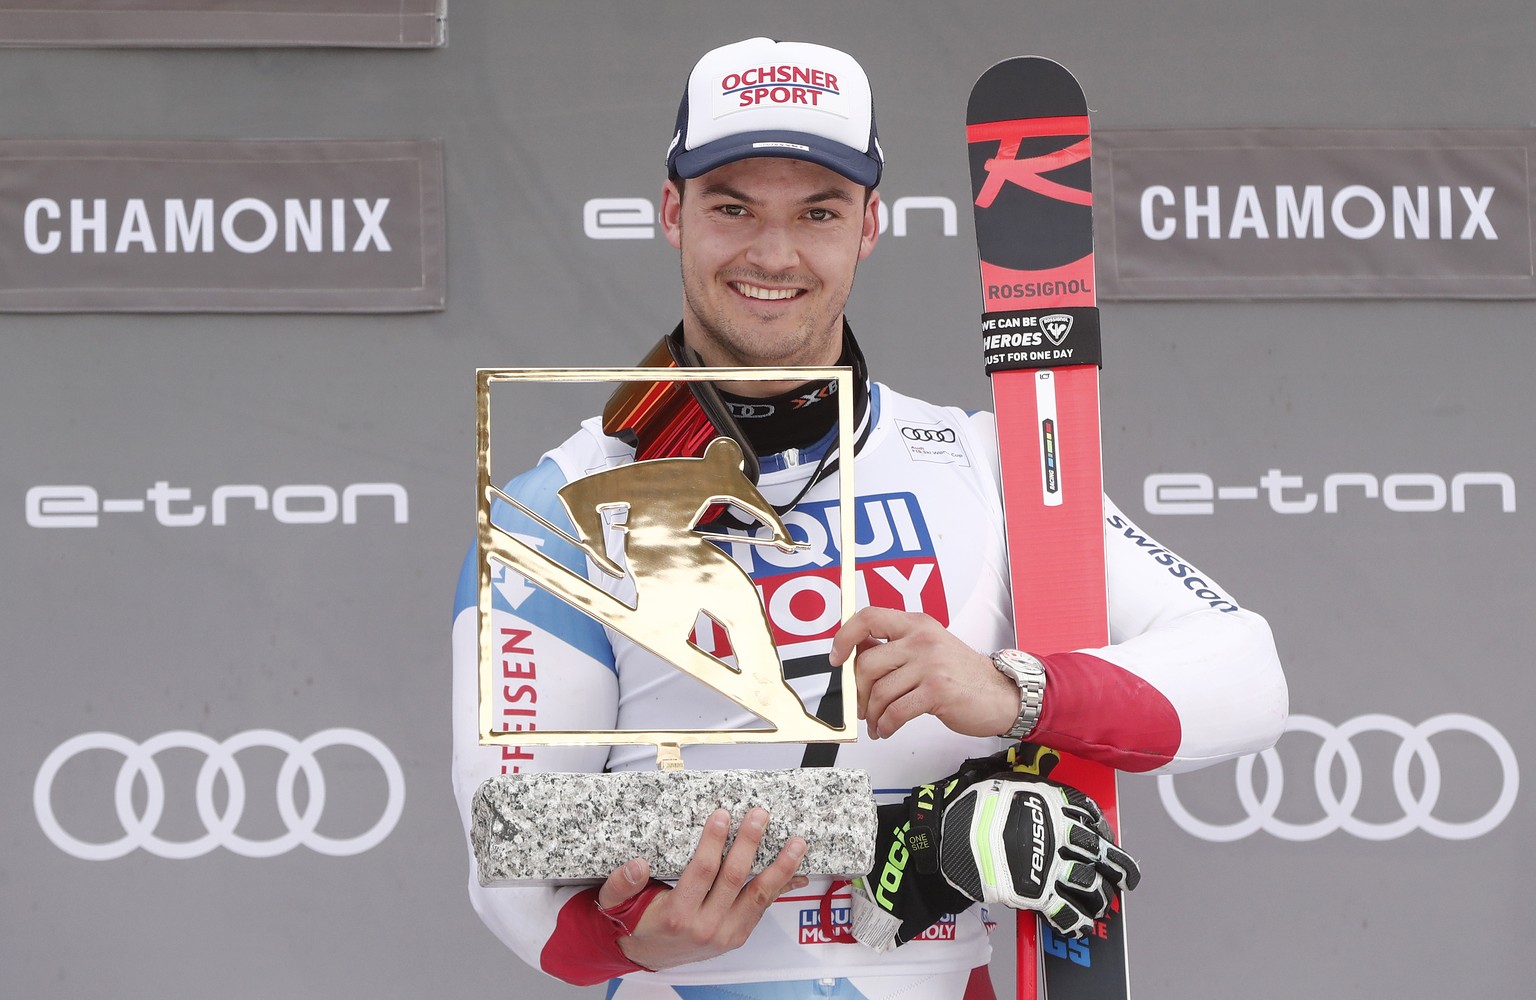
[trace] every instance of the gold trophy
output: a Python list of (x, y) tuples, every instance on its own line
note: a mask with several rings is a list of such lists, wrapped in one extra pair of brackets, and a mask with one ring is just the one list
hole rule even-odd
[[(501, 490), (491, 478), (491, 387), (497, 383), (834, 381), (838, 414), (838, 494), (841, 620), (851, 616), (854, 602), (853, 389), (847, 368), (638, 368), (482, 369), (477, 372), (479, 675), (480, 743), (520, 747), (548, 745), (655, 745), (658, 769), (589, 773), (534, 772), (502, 775), (482, 783), (473, 802), (472, 838), (482, 883), (597, 883), (632, 856), (646, 857), (657, 878), (677, 878), (692, 854), (705, 818), (721, 806), (730, 810), (735, 828), (749, 808), (761, 804), (771, 816), (753, 871), (770, 863), (788, 836), (801, 835), (810, 845), (799, 871), (809, 875), (862, 875), (871, 868), (876, 809), (866, 772), (839, 768), (685, 771), (681, 748), (690, 744), (853, 742), (856, 738), (853, 659), (841, 666), (842, 719), (831, 723), (810, 713), (785, 678), (765, 610), (751, 577), (717, 541), (775, 546), (786, 553), (802, 547), (744, 469), (744, 452), (731, 436), (714, 437), (698, 457), (660, 457), (606, 468), (567, 483), (557, 494), (574, 530), (568, 533)], [(715, 730), (558, 730), (497, 727), (494, 709), (497, 649), (492, 622), (493, 577), (501, 566), (634, 642), (763, 720), (763, 728)], [(492, 514), (498, 501), (519, 511), (583, 553), (596, 573), (633, 586), (632, 605), (494, 522)], [(730, 664), (690, 641), (701, 614), (724, 628), (736, 663)], [(706, 524), (722, 505), (744, 512), (768, 528), (767, 534), (724, 533)], [(622, 527), (609, 520), (622, 511)]]

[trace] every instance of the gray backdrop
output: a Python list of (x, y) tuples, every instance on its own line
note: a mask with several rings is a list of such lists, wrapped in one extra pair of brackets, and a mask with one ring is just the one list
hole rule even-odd
[[(524, 968), (479, 925), (464, 896), (464, 849), (449, 787), (448, 634), (451, 590), (473, 523), (473, 368), (630, 363), (677, 319), (676, 256), (661, 238), (599, 241), (585, 235), (582, 208), (591, 198), (654, 198), (685, 69), (704, 48), (759, 32), (849, 48), (872, 71), (889, 165), (884, 197), (947, 196), (963, 209), (954, 237), (916, 219), (905, 237), (887, 233), (860, 276), (850, 313), (879, 378), (932, 399), (987, 405), (974, 325), (979, 306), (960, 128), (968, 86), (994, 60), (1022, 53), (1050, 54), (1079, 74), (1100, 127), (1526, 127), (1534, 120), (1536, 23), (1525, 0), (1471, 0), (1458, 4), (1277, 0), (834, 4), (574, 2), (550, 5), (454, 0), (447, 47), (420, 51), (0, 49), (0, 138), (441, 138), (448, 217), (446, 309), (413, 315), (2, 315), (0, 385), (5, 693), (0, 705), (0, 987), (3, 997), (581, 996)], [(1434, 491), (1464, 473), (1503, 473), (1518, 493), (1532, 488), (1532, 305), (1506, 302), (1109, 303), (1104, 377), (1106, 481), (1126, 512), (1272, 620), (1291, 682), (1293, 711), (1319, 721), (1251, 770), (1253, 798), (1284, 790), (1267, 830), (1217, 843), (1173, 818), (1155, 779), (1123, 780), (1125, 840), (1149, 873), (1130, 901), (1133, 991), (1142, 998), (1522, 996), (1536, 969), (1528, 947), (1530, 867), (1520, 846), (1533, 815), (1496, 748), (1529, 762), (1533, 747), (1526, 508), (1473, 485), (1460, 512)], [(45, 817), (80, 842), (120, 839), (116, 753), (53, 754), (76, 735), (111, 730), (138, 744), (185, 731), (216, 743), (257, 729), (237, 758), (248, 800), (228, 843), (258, 842), (307, 826), (341, 850), (212, 849), (180, 860), (139, 847), (107, 861), (78, 858), (45, 833)], [(196, 736), (164, 739), (160, 839), (196, 843), (204, 831), (195, 796), (205, 755)], [(102, 513), (97, 528), (34, 528), (27, 497), (36, 486), (90, 486), (99, 500), (150, 499), (141, 513)], [(1239, 824), (1247, 815), (1230, 764), (1175, 781), (1175, 799), (1203, 824)], [(1146, 512), (1146, 477), (1173, 474), (1230, 491), (1195, 517)], [(168, 525), (223, 487), (259, 485), (272, 510), (231, 500), (226, 524)], [(273, 797), (295, 770), (325, 779), (324, 815), (285, 818)], [(1342, 488), (1336, 511), (1281, 512), (1343, 473), (1379, 489)], [(329, 511), (327, 490), (395, 483), (394, 499), (360, 491), (354, 524)], [(126, 783), (130, 819), (148, 809), (152, 780)], [(310, 759), (285, 741), (336, 737)], [(1421, 722), (1458, 715), (1431, 743)], [(537, 433), (550, 436), (571, 415), (552, 411)]]

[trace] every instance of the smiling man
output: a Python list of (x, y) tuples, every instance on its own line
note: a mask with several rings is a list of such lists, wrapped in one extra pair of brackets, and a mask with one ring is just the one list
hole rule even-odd
[[(944, 783), (910, 799), (931, 814), (970, 792), (974, 814), (1003, 816), (1026, 813), (1022, 874), (1040, 888), (1033, 897), (971, 858), (972, 837), (942, 838), (936, 866), (879, 872), (870, 888), (795, 874), (814, 829), (790, 837), (766, 871), (749, 872), (768, 816), (752, 809), (728, 850), (729, 816), (721, 809), (700, 830), (696, 854), (674, 885), (650, 879), (646, 858), (630, 859), (597, 888), (481, 888), (471, 873), (470, 897), (485, 923), (529, 964), (570, 983), (613, 982), (615, 1000), (827, 997), (920, 1000), (992, 998), (985, 900), (1040, 910), (1062, 933), (1081, 934), (1134, 879), (1135, 866), (1093, 822), (1096, 809), (1078, 794), (1034, 780), (1014, 811), (1005, 800), (1026, 783), (994, 787), (973, 762), (1027, 737), (1130, 771), (1180, 771), (1268, 748), (1279, 735), (1286, 711), (1286, 687), (1265, 620), (1223, 596), (1219, 606), (1195, 594), (1146, 536), (1105, 499), (1111, 646), (1035, 656), (1009, 648), (1014, 638), (993, 416), (922, 402), (871, 379), (844, 312), (857, 267), (876, 246), (883, 163), (868, 80), (851, 55), (819, 45), (754, 38), (708, 52), (691, 71), (668, 154), (660, 223), (681, 258), (682, 319), (658, 357), (680, 364), (753, 367), (849, 365), (853, 371), (856, 502), (859, 611), (844, 624), (826, 595), (823, 568), (837, 562), (835, 383), (733, 383), (700, 401), (718, 433), (736, 438), (759, 490), (803, 546), (793, 550), (726, 543), (761, 592), (787, 681), (808, 712), (834, 717), (844, 695), (830, 681), (855, 647), (861, 739), (848, 745), (702, 745), (687, 749), (690, 769), (842, 766), (866, 769), (883, 801), (877, 863), (906, 856), (903, 793), (956, 772), (974, 785)], [(495, 608), (516, 716), (545, 729), (755, 729), (758, 718), (635, 644), (541, 592)], [(484, 748), (477, 743), (477, 569), (472, 548), (460, 583), (454, 627), (455, 783), (462, 818), (480, 781), (513, 770), (607, 771), (654, 768), (649, 747)], [(561, 488), (593, 471), (677, 453), (655, 445), (657, 427), (593, 418), (506, 489), (545, 520), (574, 531), (558, 500)], [(544, 552), (619, 595), (624, 584), (530, 519), (507, 513), (504, 530), (545, 537)], [(729, 646), (702, 626), (691, 641), (720, 656)]]
[[(879, 233), (877, 184), (883, 168), (867, 78), (849, 55), (822, 46), (753, 39), (707, 53), (692, 72), (668, 157), (668, 181), (662, 186), (661, 223), (669, 243), (680, 250), (683, 293), (682, 340), (709, 366), (829, 365), (838, 362), (844, 351), (843, 314), (857, 266), (873, 250)], [(762, 382), (732, 387), (744, 394), (769, 396), (788, 388)]]
[[(682, 330), (684, 341), (710, 366), (834, 365), (841, 354), (843, 308), (852, 287), (856, 265), (873, 250), (878, 234), (878, 195), (824, 167), (798, 159), (758, 157), (724, 164), (689, 182), (679, 180), (664, 186), (660, 219), (669, 242), (681, 251), (684, 308)], [(757, 394), (769, 394), (781, 388), (768, 384)]]

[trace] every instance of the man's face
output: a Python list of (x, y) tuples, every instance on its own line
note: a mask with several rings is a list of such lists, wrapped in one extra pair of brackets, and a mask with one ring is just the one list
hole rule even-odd
[[(750, 366), (833, 365), (842, 351), (842, 316), (858, 262), (873, 249), (878, 233), (878, 196), (872, 194), (866, 204), (864, 187), (820, 165), (786, 158), (751, 158), (729, 164), (687, 181), (682, 196), (670, 182), (663, 189), (661, 220), (669, 242), (681, 250), (685, 340), (709, 366)], [(753, 382), (729, 387), (748, 395), (767, 395), (779, 390), (777, 383)]]

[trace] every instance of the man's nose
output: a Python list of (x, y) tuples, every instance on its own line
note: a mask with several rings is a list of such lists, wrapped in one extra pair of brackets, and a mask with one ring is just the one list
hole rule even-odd
[(748, 249), (748, 261), (754, 266), (771, 273), (780, 273), (792, 270), (798, 264), (798, 252), (794, 239), (786, 226), (771, 223), (760, 228)]

